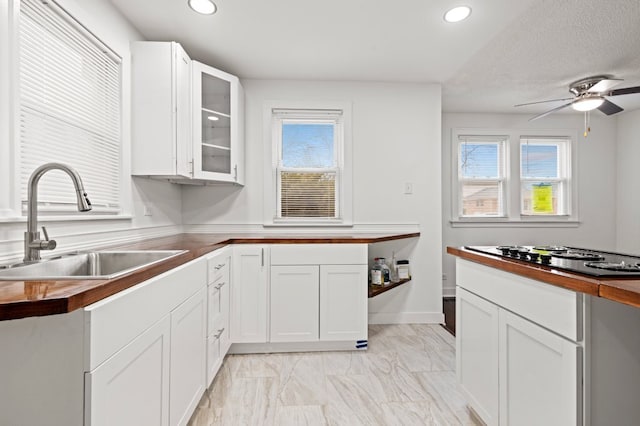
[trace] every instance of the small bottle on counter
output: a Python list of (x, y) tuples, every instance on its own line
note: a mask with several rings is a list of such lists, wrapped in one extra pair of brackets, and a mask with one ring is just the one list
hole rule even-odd
[(407, 260), (398, 260), (397, 263), (398, 278), (401, 279), (410, 279), (411, 277), (409, 267), (409, 261)]
[(393, 251), (392, 254), (390, 269), (390, 282), (395, 283), (399, 281), (397, 265), (397, 263), (395, 255), (395, 251)]
[(386, 285), (390, 284), (390, 268), (386, 265), (385, 258), (375, 258), (374, 261), (375, 263), (371, 271), (371, 281), (372, 285)]

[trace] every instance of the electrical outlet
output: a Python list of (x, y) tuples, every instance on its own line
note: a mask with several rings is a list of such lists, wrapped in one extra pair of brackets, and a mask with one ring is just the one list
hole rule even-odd
[(446, 281), (447, 279), (447, 274), (443, 273), (442, 276), (442, 281)]
[(152, 216), (152, 210), (151, 205), (144, 204), (143, 215), (146, 216)]
[(413, 192), (413, 184), (409, 182), (408, 182), (404, 184), (404, 194), (412, 194)]

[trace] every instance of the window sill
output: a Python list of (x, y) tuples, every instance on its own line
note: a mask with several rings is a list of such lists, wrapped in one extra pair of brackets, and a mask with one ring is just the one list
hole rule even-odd
[(503, 227), (508, 228), (574, 228), (579, 227), (581, 222), (576, 219), (565, 217), (545, 217), (543, 218), (525, 218), (518, 220), (503, 218), (480, 218), (458, 219), (448, 221), (453, 228), (486, 228), (494, 227), (499, 228)]

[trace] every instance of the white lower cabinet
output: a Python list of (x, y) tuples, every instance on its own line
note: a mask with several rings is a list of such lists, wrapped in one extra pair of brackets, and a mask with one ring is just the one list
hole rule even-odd
[(269, 301), (270, 323), (269, 343), (281, 343), (354, 341), (367, 340), (367, 246), (355, 244), (284, 244), (271, 246), (271, 273)]
[(169, 386), (170, 316), (167, 315), (108, 360), (91, 372), (85, 375), (86, 391), (85, 423), (92, 425), (169, 425)]
[(86, 356), (85, 391), (85, 424), (90, 425), (186, 425), (197, 405), (205, 389), (206, 319), (206, 262), (201, 258), (167, 272), (87, 307), (84, 310)]
[(500, 425), (556, 425), (561, 426), (579, 424), (579, 413), (578, 392), (580, 375), (578, 362), (580, 351), (578, 345), (512, 313), (501, 309), (499, 313), (500, 333), (499, 355), (500, 363)]
[(367, 265), (320, 265), (320, 340), (328, 341), (367, 340), (368, 308), (368, 288)]
[[(576, 308), (583, 300), (573, 292), (548, 286), (498, 270), (457, 259), (458, 282), (456, 304), (456, 340), (457, 374), (460, 385), (469, 405), (487, 425), (547, 425), (552, 426), (583, 425), (583, 340), (582, 319), (579, 314), (574, 314), (573, 321), (566, 321), (565, 312), (582, 312)], [(522, 307), (534, 317), (542, 317), (545, 311), (549, 314), (545, 321), (558, 326), (548, 329), (524, 317), (513, 307)], [(554, 318), (547, 306), (538, 302), (544, 298), (560, 307), (565, 304), (562, 318)], [(522, 286), (522, 292), (531, 298), (517, 297), (518, 286)], [(509, 282), (511, 290), (502, 292), (500, 286)], [(578, 335), (576, 342), (564, 334)], [(474, 288), (474, 293), (467, 291), (466, 287)]]
[(499, 325), (498, 306), (483, 299), (459, 287), (456, 294), (456, 368), (458, 380), (468, 403), (487, 425), (497, 425), (499, 413), (498, 367), (499, 357), (498, 346)]
[(319, 287), (319, 265), (290, 265), (286, 266), (271, 266), (270, 312), (270, 342), (297, 342), (318, 341), (320, 292)]
[(170, 387), (170, 401), (169, 408), (171, 425), (186, 425), (196, 407), (205, 389), (206, 322), (206, 290), (204, 287), (174, 310), (171, 314)]
[(231, 342), (236, 343), (263, 343), (267, 342), (268, 323), (267, 319), (269, 246), (265, 245), (237, 245), (233, 247), (232, 278), (234, 284), (231, 290)]

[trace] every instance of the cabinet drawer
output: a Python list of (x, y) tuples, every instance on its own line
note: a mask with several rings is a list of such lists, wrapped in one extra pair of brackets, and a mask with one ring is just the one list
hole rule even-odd
[(582, 340), (582, 311), (583, 295), (578, 293), (562, 288), (461, 259), (456, 260), (456, 275), (457, 285), (500, 306), (574, 341)]
[(352, 264), (367, 264), (367, 251), (368, 249), (366, 244), (280, 244), (271, 246), (271, 265), (310, 265), (325, 264), (329, 265)]
[(208, 276), (208, 283), (213, 283), (222, 280), (228, 281), (230, 274), (229, 275), (230, 269), (230, 257), (227, 250), (221, 254), (216, 255), (213, 257), (208, 258), (207, 262)]
[(206, 382), (207, 387), (210, 385), (214, 378), (221, 365), (223, 356), (221, 349), (221, 343), (220, 338), (216, 335), (212, 335), (207, 338), (207, 377), (206, 375), (207, 384)]

